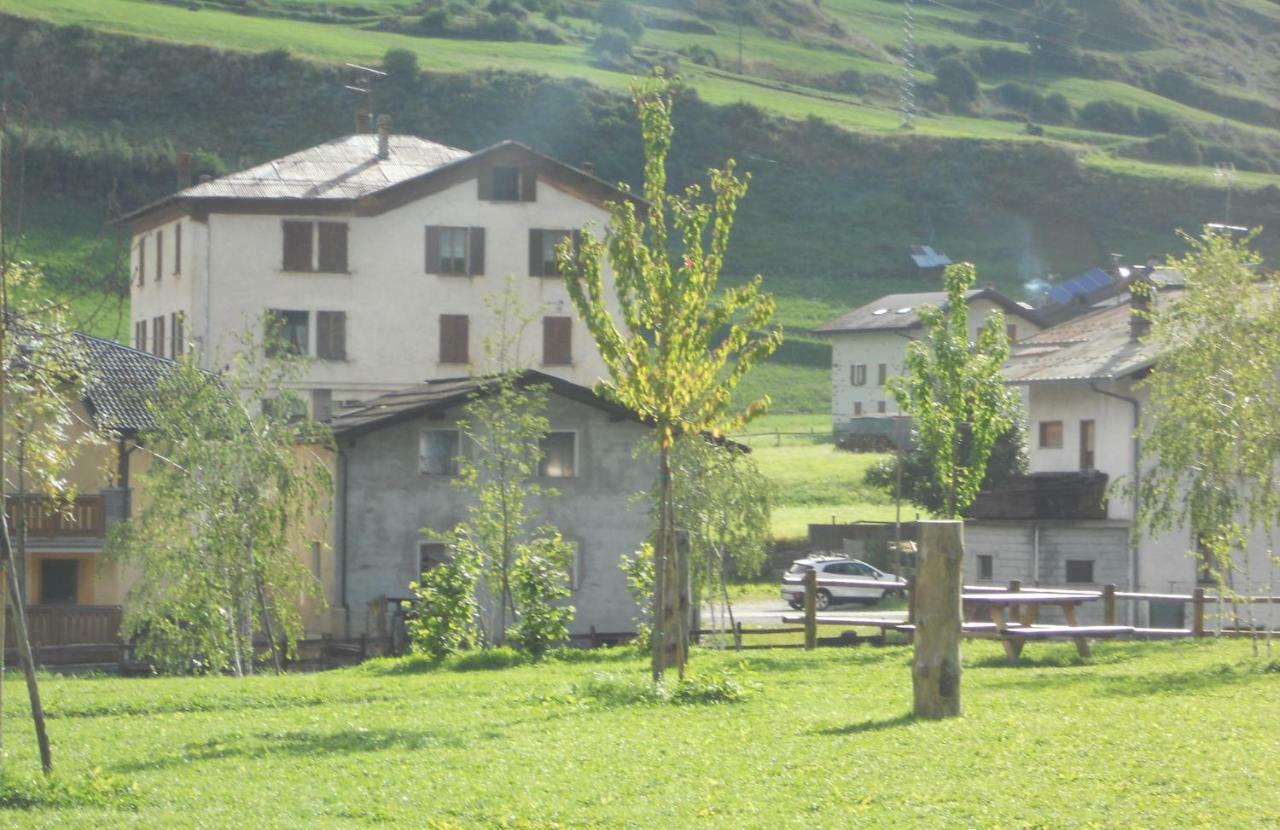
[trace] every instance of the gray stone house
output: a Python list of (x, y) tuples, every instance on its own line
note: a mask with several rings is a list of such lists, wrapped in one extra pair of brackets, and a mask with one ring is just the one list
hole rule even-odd
[[(349, 635), (367, 633), (366, 606), (378, 597), (408, 597), (408, 583), (445, 555), (444, 546), (422, 534), (425, 527), (444, 533), (465, 517), (468, 495), (453, 486), (457, 454), (467, 452), (458, 428), (466, 403), (487, 391), (484, 381), (466, 378), (435, 380), (371, 400), (363, 407), (332, 419), (337, 448), (335, 547), (340, 603), (350, 609)], [(571, 575), (572, 603), (576, 610), (570, 633), (633, 631), (637, 609), (618, 564), (621, 556), (637, 551), (649, 534), (648, 504), (634, 497), (654, 484), (657, 466), (634, 454), (648, 430), (634, 413), (610, 403), (586, 388), (531, 369), (522, 374), (520, 384), (547, 384), (549, 429), (538, 483), (556, 488), (560, 495), (533, 501), (534, 523), (553, 523), (577, 549)]]

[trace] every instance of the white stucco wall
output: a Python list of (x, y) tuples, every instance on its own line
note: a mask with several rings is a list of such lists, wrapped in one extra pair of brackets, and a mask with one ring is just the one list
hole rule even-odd
[[(439, 362), (439, 315), (464, 314), (470, 317), (469, 353), (473, 365), (483, 364), (485, 338), (496, 334), (486, 298), (501, 295), (510, 275), (528, 319), (519, 350), (522, 363), (588, 386), (605, 372), (589, 333), (574, 312), (560, 278), (529, 276), (529, 229), (572, 230), (592, 224), (599, 235), (609, 218), (605, 209), (557, 189), (552, 181), (540, 180), (535, 202), (481, 202), (474, 178), (377, 216), (303, 216), (212, 213), (204, 223), (184, 220), (184, 258), (191, 259), (180, 280), (168, 278), (132, 288), (133, 320), (185, 310), (189, 337), (198, 337), (205, 367), (216, 367), (236, 347), (238, 332), (258, 324), (265, 309), (311, 311), (310, 354), (316, 353), (315, 311), (345, 311), (347, 360), (312, 362), (298, 384), (302, 389), (331, 389), (335, 400), (367, 397), (434, 377), (466, 375), (469, 366)], [(296, 273), (283, 271), (283, 223), (288, 219), (348, 222), (348, 274)], [(432, 225), (486, 228), (484, 276), (442, 276), (426, 273), (424, 229)], [(542, 366), (542, 316), (574, 316), (571, 366)]]
[[(190, 341), (196, 336), (192, 329), (191, 310), (194, 304), (196, 287), (203, 279), (203, 272), (198, 266), (202, 262), (204, 245), (207, 235), (205, 226), (185, 216), (165, 223), (133, 237), (130, 258), (131, 322), (147, 321), (147, 352), (156, 352), (152, 342), (151, 326), (153, 318), (164, 315), (166, 322), (166, 336), (165, 357), (172, 357), (172, 314), (179, 311), (185, 315), (184, 340)], [(163, 271), (157, 281), (155, 271), (157, 234), (163, 234)], [(180, 267), (175, 274), (175, 228), (180, 225), (182, 229)], [(138, 279), (140, 240), (145, 240), (145, 258), (142, 285)], [(135, 346), (133, 326), (128, 333), (129, 344)]]
[[(860, 403), (862, 416), (894, 415), (899, 413), (896, 403), (886, 387), (879, 383), (879, 366), (884, 363), (889, 377), (903, 373), (907, 343), (921, 335), (920, 329), (876, 330), (842, 332), (830, 335), (832, 346), (832, 406), (833, 428), (837, 432), (846, 430)], [(989, 300), (979, 298), (969, 305), (969, 337), (975, 341), (988, 315), (1002, 308)], [(1040, 331), (1039, 327), (1028, 319), (1005, 313), (1006, 323), (1016, 326), (1016, 337), (1020, 339)], [(850, 368), (855, 365), (866, 365), (866, 383), (860, 386), (852, 385)], [(885, 412), (880, 412), (879, 405), (882, 401)], [(893, 315), (897, 309), (889, 309), (888, 314)]]

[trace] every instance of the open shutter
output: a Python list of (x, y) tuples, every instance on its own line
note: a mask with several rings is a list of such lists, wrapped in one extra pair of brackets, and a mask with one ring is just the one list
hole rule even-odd
[(571, 337), (572, 333), (572, 318), (560, 316), (553, 317), (549, 316), (543, 318), (543, 364), (550, 366), (572, 365)]
[(316, 345), (316, 354), (319, 359), (328, 359), (332, 357), (331, 350), (331, 316), (329, 312), (320, 311), (316, 313), (316, 326), (317, 330)]
[(481, 227), (474, 227), (469, 229), (468, 237), (469, 251), (468, 271), (469, 275), (483, 275), (485, 271), (485, 229)]
[(530, 276), (543, 276), (543, 259), (542, 255), (543, 243), (543, 235), (544, 231), (540, 229), (530, 229), (529, 234), (529, 272)]
[(428, 226), (425, 230), (425, 273), (440, 273), (440, 227)]
[(536, 201), (537, 180), (536, 171), (531, 168), (521, 168), (520, 173), (520, 201), (531, 202)]
[(493, 194), (493, 183), (492, 168), (488, 167), (484, 167), (479, 172), (477, 179), (478, 199), (483, 200), (492, 200)]
[(336, 222), (319, 222), (319, 256), (318, 271), (333, 273), (343, 273), (348, 271), (348, 227), (346, 223)]
[(283, 221), (283, 269), (287, 271), (303, 272), (312, 270), (312, 235), (313, 223), (297, 221)]
[(340, 311), (331, 313), (330, 333), (331, 355), (334, 359), (345, 359), (345, 312)]

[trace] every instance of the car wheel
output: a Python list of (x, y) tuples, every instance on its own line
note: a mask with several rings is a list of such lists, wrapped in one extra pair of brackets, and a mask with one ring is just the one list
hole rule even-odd
[(815, 596), (815, 608), (818, 610), (826, 610), (830, 605), (832, 601), (832, 595), (825, 589), (817, 589)]
[(792, 600), (788, 601), (788, 605), (794, 610), (799, 610), (803, 608), (803, 601)]

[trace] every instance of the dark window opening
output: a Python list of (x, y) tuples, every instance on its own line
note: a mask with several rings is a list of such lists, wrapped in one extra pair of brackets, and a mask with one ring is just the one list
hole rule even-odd
[(548, 366), (555, 365), (572, 365), (572, 317), (543, 317), (543, 364)]
[(297, 221), (283, 221), (283, 268), (287, 271), (312, 271), (313, 223)]
[(419, 446), (420, 472), (426, 475), (441, 476), (454, 476), (458, 474), (459, 468), (458, 458), (461, 445), (461, 436), (459, 430), (447, 429), (431, 429), (421, 431)]
[(981, 580), (989, 580), (993, 579), (993, 555), (980, 555), (977, 556), (978, 562), (978, 578)]
[(152, 352), (160, 357), (165, 357), (165, 317), (163, 315), (153, 318), (152, 325)]
[(1039, 448), (1051, 448), (1058, 449), (1063, 447), (1063, 421), (1041, 421), (1039, 424)]
[(1080, 469), (1087, 471), (1095, 469), (1095, 451), (1096, 429), (1094, 420), (1081, 420), (1080, 425)]
[(422, 574), (432, 569), (448, 562), (448, 557), (446, 544), (438, 542), (420, 542), (418, 549), (418, 573)]
[(317, 333), (316, 355), (319, 359), (330, 360), (346, 360), (345, 339), (345, 312), (339, 311), (317, 311), (316, 315)]
[(286, 354), (299, 355), (308, 355), (309, 341), (309, 313), (305, 311), (285, 310), (269, 310), (268, 315), (267, 344), (267, 354), (274, 357)]
[(1066, 583), (1094, 583), (1093, 573), (1094, 560), (1066, 560)]
[(75, 604), (78, 599), (79, 561), (72, 559), (47, 559), (40, 562), (40, 602), (54, 604)]
[(182, 243), (182, 225), (180, 222), (175, 224), (174, 229), (174, 258), (173, 273), (176, 275), (181, 273)]
[(866, 364), (857, 364), (850, 367), (850, 381), (852, 386), (861, 386), (866, 384)]
[(492, 180), (491, 199), (495, 201), (521, 201), (520, 170), (516, 167), (503, 167), (494, 167), (491, 172)]
[(548, 433), (540, 442), (540, 448), (543, 456), (539, 464), (538, 475), (550, 478), (574, 478), (576, 473), (576, 433), (565, 431)]
[(335, 273), (344, 273), (348, 271), (348, 227), (346, 223), (332, 222), (318, 222), (318, 249), (318, 270), (322, 272)]
[(446, 315), (439, 316), (439, 361), (445, 363), (467, 364), (469, 360), (469, 317), (465, 315)]

